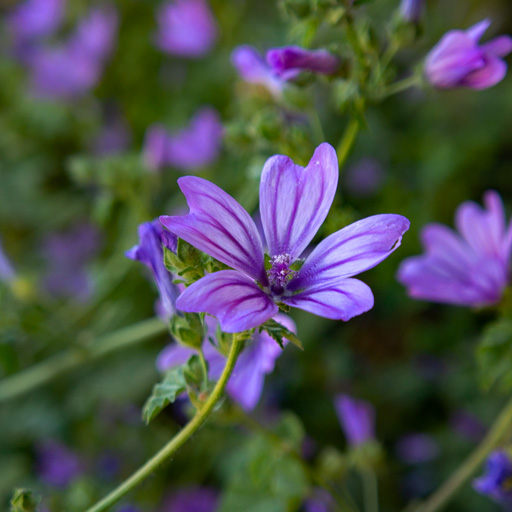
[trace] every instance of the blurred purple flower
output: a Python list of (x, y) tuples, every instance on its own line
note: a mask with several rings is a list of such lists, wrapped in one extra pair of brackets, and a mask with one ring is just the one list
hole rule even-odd
[(53, 234), (47, 237), (43, 245), (43, 254), (48, 264), (48, 269), (43, 284), (48, 293), (59, 298), (73, 297), (79, 300), (87, 300), (92, 292), (92, 283), (86, 270), (87, 263), (93, 258), (100, 248), (100, 233), (94, 225), (84, 223), (75, 226), (67, 231)]
[(134, 505), (126, 504), (127, 505), (122, 505), (114, 510), (116, 511), (114, 512), (142, 512), (142, 510)]
[(191, 176), (180, 178), (178, 182), (186, 197), (190, 210), (187, 216), (160, 217), (162, 224), (172, 232), (197, 248), (236, 270), (224, 270), (207, 275), (187, 288), (178, 298), (177, 308), (187, 312), (206, 312), (218, 318), (224, 332), (237, 332), (257, 327), (277, 314), (277, 303), (284, 303), (327, 318), (347, 320), (372, 308), (374, 300), (370, 287), (352, 276), (374, 267), (392, 253), (399, 245), (403, 234), (409, 227), (409, 221), (400, 215), (378, 215), (361, 220), (329, 236), (314, 249), (298, 271), (292, 266), (308, 246), (326, 217), (333, 200), (338, 180), (338, 164), (335, 150), (328, 143), (318, 146), (306, 169), (295, 164), (289, 157), (278, 155), (267, 160), (262, 172), (260, 187), (260, 211), (272, 267), (267, 271), (264, 264), (263, 242), (251, 217), (231, 196), (209, 181)]
[[(276, 359), (281, 355), (282, 350), (276, 342), (265, 332), (255, 334), (252, 342), (244, 350), (239, 357), (232, 375), (227, 386), (227, 393), (247, 411), (253, 410), (259, 401), (263, 390), (265, 375), (273, 371)], [(157, 358), (157, 368), (163, 372), (175, 366), (184, 364), (196, 351), (187, 347), (173, 343), (164, 348)], [(209, 376), (214, 380), (219, 379), (225, 364), (225, 357), (206, 339), (203, 345), (205, 357), (209, 364)], [(278, 314), (274, 319), (295, 333), (295, 323), (285, 315)], [(208, 336), (214, 337), (218, 321), (207, 316)]]
[(506, 74), (507, 64), (500, 58), (505, 56), (512, 51), (512, 38), (508, 36), (500, 36), (480, 46), (477, 43), (492, 22), (487, 19), (476, 24), (465, 31), (453, 30), (446, 33), (437, 45), (428, 53), (425, 64), (425, 74), (429, 82), (435, 87), (442, 89), (447, 89), (459, 87), (465, 87), (475, 89), (483, 89), (491, 87), (501, 81)]
[(159, 27), (157, 37), (157, 46), (165, 52), (184, 57), (193, 58), (199, 58), (210, 52), (217, 38), (217, 23), (206, 0), (175, 0), (164, 4), (157, 11), (157, 19)]
[(117, 15), (113, 7), (92, 9), (89, 14), (77, 27), (66, 43), (56, 47), (41, 47), (34, 50), (29, 62), (32, 72), (32, 86), (34, 94), (40, 97), (52, 99), (58, 98), (69, 99), (82, 95), (94, 86), (99, 81), (105, 63), (112, 51), (117, 28)]
[(477, 307), (495, 304), (500, 300), (509, 280), (509, 268), (512, 245), (512, 225), (507, 226), (502, 200), (495, 191), (487, 191), (484, 196), (485, 210), (472, 201), (462, 203), (456, 211), (455, 221), (459, 234), (440, 224), (430, 224), (423, 229), (421, 235), (426, 254), (405, 259), (399, 267), (398, 280), (408, 288), (408, 293), (411, 297), (438, 302)]
[(162, 512), (216, 512), (218, 501), (218, 492), (212, 488), (204, 487), (188, 487), (177, 491), (165, 501)]
[(25, 0), (24, 2), (17, 5), (7, 17), (7, 23), (14, 40), (15, 46), (28, 44), (52, 34), (60, 25), (63, 18), (65, 7), (65, 0)]
[(13, 281), (16, 277), (16, 273), (10, 261), (6, 255), (2, 247), (1, 238), (0, 240), (0, 281), (9, 282)]
[(450, 419), (450, 423), (453, 430), (459, 435), (464, 437), (473, 442), (479, 442), (484, 436), (487, 430), (485, 426), (478, 417), (467, 411), (463, 410), (459, 410), (454, 412), (454, 413)]
[(418, 24), (421, 20), (424, 11), (425, 5), (425, 0), (402, 0), (400, 6), (400, 11), (402, 18), (406, 21), (411, 23)]
[(138, 227), (139, 243), (125, 253), (128, 258), (142, 263), (151, 270), (160, 295), (159, 305), (156, 309), (164, 320), (170, 319), (176, 313), (176, 299), (179, 294), (178, 287), (172, 283), (173, 279), (172, 274), (167, 271), (163, 261), (164, 257), (163, 246), (174, 252), (176, 249), (176, 237), (171, 233), (163, 229), (158, 220), (150, 222), (145, 222)]
[(335, 504), (333, 497), (326, 491), (320, 488), (315, 488), (313, 491), (313, 495), (304, 501), (303, 507), (305, 512), (331, 512)]
[(131, 139), (130, 131), (126, 124), (120, 119), (113, 119), (108, 121), (97, 136), (92, 141), (91, 148), (94, 154), (101, 156), (112, 155), (121, 153), (129, 147)]
[(67, 487), (82, 474), (84, 470), (83, 465), (78, 455), (77, 455), (60, 442), (52, 440), (46, 440), (38, 445), (37, 450), (37, 472), (40, 478), (47, 483), (53, 486), (63, 488)]
[(322, 49), (318, 50), (309, 50), (296, 46), (288, 46), (286, 47), (270, 49), (266, 55), (267, 62), (274, 74), (278, 77), (284, 80), (290, 80), (294, 78), (303, 71), (309, 71), (320, 74), (333, 74), (339, 69), (340, 63), (339, 59), (328, 51)]
[(373, 406), (368, 402), (356, 399), (346, 394), (340, 394), (335, 397), (334, 402), (335, 408), (341, 425), (345, 433), (348, 443), (354, 447), (375, 439), (375, 411)]
[(503, 450), (493, 452), (487, 457), (486, 468), (486, 474), (473, 481), (473, 486), (476, 491), (480, 493), (488, 496), (497, 502), (510, 507), (512, 504), (512, 490), (510, 483), (512, 476), (512, 461), (509, 454)]
[(408, 464), (419, 464), (427, 462), (436, 458), (439, 454), (439, 445), (432, 436), (422, 433), (413, 433), (401, 437), (396, 446), (396, 452), (399, 459)]
[(264, 86), (270, 91), (270, 93), (277, 97), (281, 95), (286, 82), (277, 76), (272, 70), (265, 60), (255, 47), (248, 45), (243, 45), (236, 48), (231, 55), (231, 61), (242, 79), (247, 82)]
[(372, 158), (369, 157), (361, 159), (347, 168), (345, 176), (346, 184), (346, 189), (353, 195), (359, 197), (365, 197), (373, 195), (380, 190), (385, 180), (385, 173), (379, 161)]
[(148, 129), (144, 145), (144, 156), (149, 168), (155, 170), (167, 165), (183, 170), (195, 170), (213, 163), (218, 158), (223, 134), (223, 128), (218, 114), (214, 109), (206, 107), (199, 110), (196, 115), (192, 118), (188, 127), (173, 134), (168, 134), (162, 125), (154, 125)]

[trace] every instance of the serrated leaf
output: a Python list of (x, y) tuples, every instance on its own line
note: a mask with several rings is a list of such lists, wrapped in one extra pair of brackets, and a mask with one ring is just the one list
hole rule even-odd
[(10, 512), (36, 512), (40, 499), (33, 494), (32, 490), (20, 488), (15, 490), (11, 499), (10, 504)]
[(148, 424), (155, 417), (168, 405), (176, 400), (177, 396), (187, 389), (187, 385), (184, 373), (184, 368), (180, 366), (172, 369), (167, 372), (162, 382), (155, 385), (151, 395), (144, 405), (142, 413), (144, 421)]
[(300, 339), (291, 331), (284, 326), (273, 319), (271, 319), (264, 323), (259, 329), (260, 333), (263, 330), (269, 334), (280, 346), (282, 348), (284, 348), (284, 341), (285, 339), (296, 345), (299, 349), (304, 350), (303, 345)]

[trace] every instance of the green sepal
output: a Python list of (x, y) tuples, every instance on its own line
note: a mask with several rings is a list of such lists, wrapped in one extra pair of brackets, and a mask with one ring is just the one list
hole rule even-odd
[[(207, 375), (205, 375), (204, 369), (199, 355), (196, 354), (190, 357), (184, 367), (184, 375), (188, 390), (195, 393), (206, 391), (206, 383), (208, 382)], [(206, 360), (206, 370), (208, 373), (208, 363)]]
[(291, 331), (284, 326), (273, 319), (270, 319), (259, 327), (259, 332), (264, 331), (268, 333), (279, 345), (282, 348), (284, 348), (284, 339), (286, 339), (298, 347), (299, 349), (304, 350), (303, 344), (299, 338)]
[(14, 492), (12, 497), (10, 501), (10, 512), (36, 512), (40, 501), (40, 498), (35, 495), (32, 490), (21, 488), (17, 488)]
[(176, 400), (177, 396), (188, 389), (184, 371), (184, 367), (180, 366), (170, 369), (165, 375), (163, 381), (155, 385), (150, 396), (143, 407), (142, 414), (144, 421), (148, 424), (153, 419), (168, 405)]
[(193, 313), (184, 313), (183, 317), (179, 315), (174, 315), (169, 322), (169, 330), (172, 336), (181, 344), (188, 347), (196, 349), (201, 347), (205, 336), (204, 327), (199, 314)]
[(190, 284), (203, 277), (202, 253), (189, 244), (181, 239), (178, 239), (176, 253), (175, 253), (164, 246), (164, 264), (169, 272), (173, 274), (184, 278), (184, 282)]

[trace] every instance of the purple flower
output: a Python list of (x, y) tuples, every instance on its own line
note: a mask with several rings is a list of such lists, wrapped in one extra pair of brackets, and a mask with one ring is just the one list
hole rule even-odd
[(247, 82), (261, 85), (267, 88), (273, 95), (277, 97), (281, 95), (286, 82), (277, 76), (271, 69), (257, 49), (249, 45), (243, 45), (236, 48), (231, 55), (231, 61), (233, 65), (237, 70), (241, 78)]
[(44, 279), (43, 284), (48, 293), (59, 298), (73, 297), (79, 300), (87, 300), (92, 292), (92, 282), (86, 270), (87, 264), (96, 254), (100, 246), (100, 235), (96, 227), (89, 224), (79, 224), (67, 231), (53, 234), (47, 237), (43, 245), (43, 254), (48, 263), (48, 270)]
[(483, 89), (491, 87), (501, 81), (506, 74), (507, 66), (501, 58), (505, 56), (512, 51), (512, 38), (508, 36), (500, 36), (480, 46), (477, 43), (492, 21), (485, 19), (465, 31), (453, 30), (446, 33), (437, 45), (427, 55), (425, 66), (425, 74), (429, 82), (434, 86), (441, 89), (447, 89), (459, 87), (465, 87), (475, 89)]
[(39, 477), (47, 483), (56, 487), (65, 488), (80, 476), (83, 472), (83, 465), (79, 457), (65, 446), (59, 442), (51, 440), (47, 440), (40, 444), (37, 449), (37, 470)]
[(171, 233), (163, 229), (157, 220), (150, 222), (146, 222), (140, 225), (138, 229), (139, 239), (139, 244), (135, 246), (125, 253), (128, 258), (142, 263), (151, 270), (159, 291), (160, 299), (157, 309), (160, 316), (166, 320), (170, 319), (176, 313), (176, 299), (179, 294), (179, 290), (172, 282), (172, 276), (165, 267), (163, 259), (164, 255), (162, 245), (172, 251), (176, 251), (176, 237)]
[(175, 0), (164, 4), (158, 9), (157, 18), (159, 29), (157, 36), (157, 44), (159, 48), (166, 52), (183, 57), (198, 58), (207, 54), (212, 48), (217, 37), (217, 24), (206, 0)]
[(129, 128), (123, 120), (119, 119), (110, 119), (103, 127), (98, 135), (94, 137), (91, 143), (91, 148), (94, 154), (102, 156), (118, 154), (122, 152), (128, 148), (131, 140), (131, 134)]
[(421, 20), (423, 13), (425, 5), (425, 0), (402, 0), (400, 6), (400, 11), (402, 18), (406, 21), (411, 23), (418, 24)]
[(464, 410), (459, 410), (454, 412), (450, 420), (451, 426), (455, 433), (475, 443), (480, 441), (484, 436), (486, 432), (486, 428), (485, 426), (476, 415)]
[(7, 283), (13, 281), (16, 277), (16, 273), (10, 261), (3, 250), (0, 238), (0, 280)]
[(510, 486), (510, 482), (512, 477), (512, 461), (508, 453), (503, 450), (492, 452), (489, 456), (486, 463), (486, 469), (487, 473), (483, 476), (473, 481), (473, 486), (476, 491), (487, 496), (500, 503), (508, 505), (512, 505), (512, 490)]
[(408, 464), (420, 464), (435, 459), (439, 454), (439, 445), (431, 436), (421, 433), (416, 433), (403, 436), (397, 443), (396, 448), (397, 456), (403, 461)]
[(335, 505), (335, 502), (331, 495), (326, 491), (320, 488), (316, 488), (313, 492), (313, 495), (306, 500), (303, 505), (305, 512), (328, 512), (332, 511)]
[(182, 130), (173, 134), (168, 134), (162, 125), (154, 125), (147, 131), (144, 147), (144, 157), (150, 169), (158, 169), (166, 165), (172, 166), (182, 170), (195, 170), (213, 163), (218, 157), (220, 150), (223, 133), (223, 128), (218, 114), (214, 109), (206, 107), (199, 110), (191, 120), (189, 126)]
[(341, 394), (336, 396), (334, 402), (336, 411), (341, 425), (344, 431), (349, 444), (353, 446), (357, 446), (375, 439), (375, 411), (372, 405), (365, 401), (355, 399), (346, 394)]
[(181, 489), (175, 492), (171, 497), (167, 499), (163, 507), (162, 512), (213, 512), (217, 509), (218, 497), (218, 492), (212, 488), (204, 487), (191, 487)]
[(346, 189), (355, 196), (362, 197), (370, 196), (376, 193), (382, 186), (385, 180), (385, 172), (380, 163), (375, 159), (367, 157), (361, 159), (347, 169), (345, 174), (346, 184)]
[(94, 86), (99, 81), (105, 63), (112, 51), (117, 25), (117, 15), (113, 8), (92, 9), (89, 14), (78, 26), (75, 31), (67, 42), (57, 47), (42, 47), (34, 50), (29, 62), (32, 72), (32, 87), (36, 95), (45, 98), (64, 98), (69, 99), (82, 95)]
[(296, 46), (288, 46), (286, 47), (270, 49), (266, 55), (266, 59), (271, 69), (275, 75), (284, 80), (290, 80), (294, 78), (303, 71), (309, 71), (321, 74), (332, 74), (336, 72), (340, 66), (340, 62), (338, 58), (326, 50), (309, 50)]
[(7, 16), (7, 22), (14, 39), (16, 45), (23, 45), (45, 37), (53, 33), (60, 25), (64, 14), (65, 4), (65, 0), (27, 0), (19, 5)]
[(512, 225), (506, 226), (503, 204), (499, 195), (493, 191), (487, 191), (484, 196), (485, 210), (472, 201), (462, 203), (456, 211), (455, 222), (459, 233), (454, 232), (444, 225), (433, 223), (422, 229), (421, 238), (427, 254), (408, 258), (402, 262), (398, 272), (398, 280), (408, 288), (408, 294), (412, 297), (431, 301), (477, 307), (495, 304), (499, 301), (509, 280), (509, 267), (512, 242)]
[[(276, 342), (265, 332), (254, 335), (253, 341), (244, 350), (239, 357), (232, 375), (227, 386), (227, 393), (247, 411), (253, 410), (259, 401), (263, 390), (265, 375), (273, 371), (276, 359), (281, 355), (282, 350)], [(187, 347), (173, 343), (164, 348), (157, 358), (157, 368), (163, 372), (171, 368), (185, 363), (196, 351)], [(225, 357), (206, 339), (203, 345), (203, 351), (209, 364), (209, 377), (215, 380), (219, 379), (225, 364)], [(278, 314), (274, 319), (290, 330), (295, 332), (295, 324), (287, 315)], [(214, 337), (218, 321), (207, 316), (208, 336)]]
[(325, 142), (318, 147), (306, 168), (294, 164), (290, 158), (280, 155), (269, 158), (263, 169), (260, 186), (260, 213), (269, 254), (269, 270), (265, 268), (264, 244), (252, 218), (231, 196), (207, 180), (190, 176), (180, 178), (178, 182), (191, 210), (187, 216), (160, 217), (162, 224), (179, 237), (234, 269), (221, 271), (207, 275), (187, 288), (178, 298), (177, 309), (189, 312), (206, 312), (218, 318), (224, 332), (237, 332), (257, 327), (277, 314), (279, 302), (328, 318), (347, 320), (372, 308), (374, 300), (370, 287), (351, 277), (375, 266), (392, 253), (400, 243), (402, 235), (409, 227), (409, 221), (400, 215), (377, 215), (357, 222), (329, 236), (312, 251), (300, 269), (294, 266), (315, 235), (328, 213), (336, 190), (338, 178), (338, 164), (335, 150)]

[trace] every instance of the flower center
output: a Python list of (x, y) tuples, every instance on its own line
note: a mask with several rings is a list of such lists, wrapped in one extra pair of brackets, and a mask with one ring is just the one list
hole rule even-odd
[(277, 256), (270, 257), (271, 268), (267, 272), (272, 293), (276, 295), (281, 295), (284, 291), (286, 283), (292, 278), (296, 271), (289, 269), (292, 262), (290, 255), (285, 253)]

